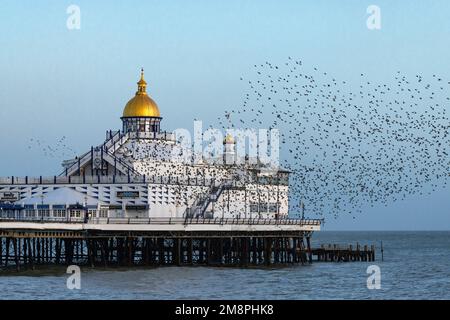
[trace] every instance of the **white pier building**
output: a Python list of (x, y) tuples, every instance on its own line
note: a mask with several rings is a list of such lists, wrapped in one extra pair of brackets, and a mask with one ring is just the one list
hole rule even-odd
[(198, 218), (207, 219), (270, 219), (279, 220), (288, 218), (289, 172), (281, 169), (267, 173), (263, 165), (250, 163), (236, 164), (235, 140), (231, 135), (227, 135), (223, 142), (224, 153), (221, 161), (214, 162), (186, 163), (173, 156), (182, 153), (182, 148), (174, 133), (162, 131), (162, 118), (158, 104), (147, 94), (147, 85), (142, 71), (136, 94), (125, 106), (121, 117), (123, 124), (122, 131), (107, 131), (105, 141), (100, 145), (88, 147), (86, 151), (75, 158), (64, 161), (62, 173), (51, 177), (0, 177), (0, 212), (2, 217), (20, 219), (76, 220), (103, 219), (149, 219), (153, 218), (178, 219)]

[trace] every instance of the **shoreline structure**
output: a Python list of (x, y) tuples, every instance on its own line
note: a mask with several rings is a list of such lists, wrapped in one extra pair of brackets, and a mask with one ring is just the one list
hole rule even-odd
[(219, 265), (239, 266), (311, 263), (314, 255), (321, 261), (344, 261), (374, 259), (374, 255), (366, 246), (363, 251), (359, 247), (354, 252), (337, 248), (311, 249), (312, 232), (319, 231), (323, 220), (315, 219), (294, 219), (289, 217), (289, 171), (278, 167), (268, 167), (259, 158), (253, 159), (246, 155), (240, 158), (236, 151), (235, 137), (228, 134), (223, 141), (223, 154), (195, 163), (187, 163), (173, 157), (176, 153), (182, 158), (191, 157), (181, 145), (175, 134), (161, 131), (161, 117), (158, 105), (147, 93), (147, 84), (142, 70), (136, 94), (125, 106), (122, 117), (123, 127), (121, 131), (107, 131), (105, 142), (74, 158), (63, 161), (63, 171), (58, 177), (0, 177), (0, 268), (33, 268), (37, 265), (49, 264), (104, 266), (163, 265)]

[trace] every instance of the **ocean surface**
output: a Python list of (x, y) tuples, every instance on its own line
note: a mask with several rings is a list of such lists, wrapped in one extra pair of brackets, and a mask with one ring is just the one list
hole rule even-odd
[[(314, 248), (322, 243), (351, 244), (374, 244), (377, 249), (376, 262), (320, 263), (316, 262), (311, 265), (276, 268), (245, 269), (208, 267), (172, 267), (121, 269), (82, 269), (80, 290), (67, 289), (66, 282), (69, 275), (65, 273), (65, 268), (59, 267), (20, 273), (0, 271), (0, 299), (450, 299), (450, 232), (340, 232), (322, 231), (314, 235)], [(367, 289), (367, 266), (377, 264), (381, 271), (381, 289)], [(380, 246), (382, 240), (384, 249), (384, 261), (381, 261)]]

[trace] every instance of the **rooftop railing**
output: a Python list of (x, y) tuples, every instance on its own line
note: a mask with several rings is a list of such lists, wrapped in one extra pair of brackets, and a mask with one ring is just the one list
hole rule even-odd
[[(0, 185), (46, 185), (69, 184), (160, 184), (171, 185), (194, 186), (201, 186), (210, 187), (213, 183), (222, 181), (218, 179), (202, 177), (170, 176), (160, 176), (154, 175), (150, 176), (142, 175), (112, 175), (104, 176), (97, 175), (93, 176), (77, 176), (27, 177), (17, 177), (13, 176), (9, 177), (0, 177)], [(246, 180), (233, 180), (231, 187), (239, 188), (253, 183), (262, 185), (269, 184), (267, 181), (255, 181), (248, 179)], [(276, 181), (271, 181), (271, 185), (276, 185)], [(286, 185), (281, 181), (279, 181), (280, 185)]]
[[(181, 176), (129, 176), (119, 175), (103, 176), (97, 175), (99, 176), (71, 176), (35, 177), (0, 177), (0, 185), (31, 185), (76, 184), (155, 184), (169, 184), (195, 186), (210, 186), (217, 179), (199, 177), (193, 178)], [(238, 181), (234, 181), (236, 186), (240, 186), (242, 183)]]
[(129, 132), (127, 133), (131, 139), (151, 139), (162, 140), (171, 141), (175, 142), (176, 140), (175, 134), (172, 132), (160, 131), (162, 132)]
[[(151, 224), (152, 225), (217, 225), (292, 225), (315, 226), (319, 226), (323, 223), (323, 219), (292, 219), (288, 218), (278, 219), (250, 218), (196, 218), (177, 218), (156, 217), (152, 218), (90, 218), (87, 223), (90, 224), (127, 224), (132, 225), (136, 224), (145, 225)], [(50, 223), (84, 223), (84, 218), (66, 218), (44, 217), (22, 217), (18, 219), (16, 218), (0, 218), (0, 222), (27, 222)]]

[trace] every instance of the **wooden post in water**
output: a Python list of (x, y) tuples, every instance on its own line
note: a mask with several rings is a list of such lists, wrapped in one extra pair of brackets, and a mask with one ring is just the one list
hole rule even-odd
[(22, 248), (23, 256), (23, 264), (26, 265), (28, 264), (28, 251), (27, 242), (27, 238), (23, 238)]
[(242, 244), (243, 246), (241, 247), (242, 255), (242, 259), (241, 263), (244, 267), (248, 267), (249, 262), (250, 250), (250, 238), (248, 237), (244, 237), (246, 238), (241, 238)]
[(272, 247), (272, 238), (268, 237), (264, 238), (264, 257), (265, 263), (268, 267), (271, 263), (271, 259), (272, 251), (271, 253)]
[(5, 267), (9, 266), (8, 265), (9, 259), (10, 241), (10, 237), (6, 238), (6, 242), (5, 246), (6, 244), (5, 260)]
[(158, 238), (158, 251), (159, 255), (158, 260), (159, 264), (162, 265), (165, 263), (165, 247), (164, 249), (165, 243), (164, 238)]
[(297, 238), (294, 237), (292, 240), (292, 261), (295, 263), (299, 262), (297, 260)]
[(58, 265), (60, 263), (61, 251), (61, 239), (58, 238), (54, 241), (56, 241), (55, 248), (55, 263)]
[(28, 262), (30, 266), (31, 269), (34, 270), (34, 254), (32, 250), (31, 242), (31, 238), (27, 238), (28, 254)]
[(187, 263), (191, 265), (193, 264), (193, 240), (192, 238), (188, 238), (187, 241)]
[(224, 248), (224, 239), (222, 238), (220, 238), (219, 243), (219, 264), (221, 265), (223, 264)]
[(253, 237), (251, 239), (251, 253), (252, 251), (251, 259), (252, 264), (256, 265), (257, 255), (257, 251), (256, 246), (257, 238)]
[(310, 236), (308, 235), (306, 238), (307, 244), (308, 258), (310, 265), (312, 262), (312, 253), (310, 240)]
[(181, 239), (179, 238), (175, 238), (174, 241), (174, 263), (178, 266), (182, 265), (181, 264), (181, 256), (182, 252), (181, 247)]
[(20, 247), (20, 243), (19, 246), (19, 251), (18, 248), (18, 243), (17, 245), (18, 240), (17, 238), (13, 238), (13, 242), (14, 256), (16, 266), (16, 270), (19, 271), (20, 271), (19, 254)]
[(0, 268), (3, 264), (3, 239), (4, 238), (0, 237)]

